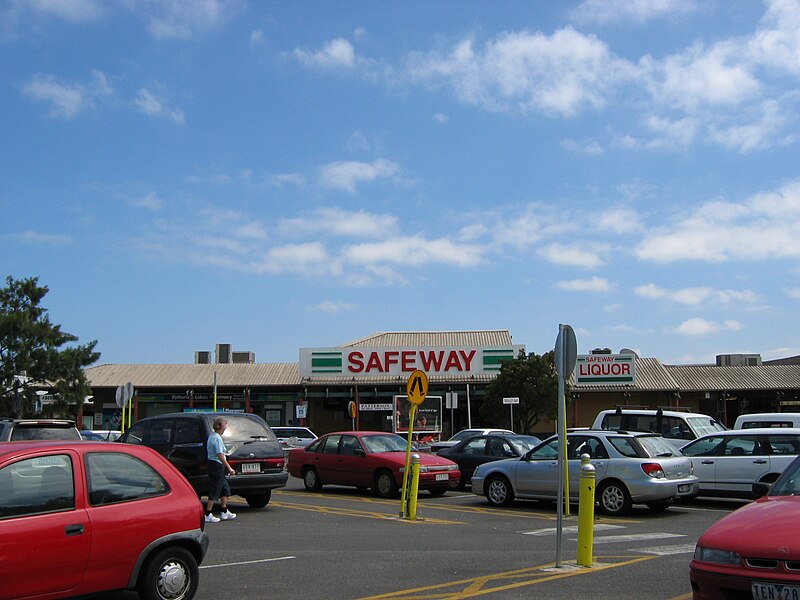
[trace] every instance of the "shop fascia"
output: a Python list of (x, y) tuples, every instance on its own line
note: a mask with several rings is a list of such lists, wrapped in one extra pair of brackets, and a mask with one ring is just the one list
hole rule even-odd
[(501, 361), (515, 359), (524, 348), (521, 344), (504, 346), (447, 346), (425, 347), (384, 347), (300, 348), (300, 376), (308, 379), (339, 377), (350, 379), (360, 377), (408, 376), (416, 370), (421, 370), (430, 376), (462, 376), (496, 374), (500, 371)]

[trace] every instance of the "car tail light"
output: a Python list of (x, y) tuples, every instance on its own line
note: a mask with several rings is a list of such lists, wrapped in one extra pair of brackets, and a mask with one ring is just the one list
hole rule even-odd
[(281, 458), (269, 458), (264, 461), (266, 467), (271, 468), (284, 469), (285, 460), (282, 456)]
[(659, 463), (642, 463), (641, 467), (645, 474), (651, 477), (656, 478), (665, 478), (665, 474), (662, 467)]

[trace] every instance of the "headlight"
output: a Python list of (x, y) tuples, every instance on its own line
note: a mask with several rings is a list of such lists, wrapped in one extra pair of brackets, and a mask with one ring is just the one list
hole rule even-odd
[(741, 562), (741, 556), (736, 552), (712, 548), (704, 547), (697, 544), (694, 554), (694, 559), (701, 561), (726, 565), (739, 565)]

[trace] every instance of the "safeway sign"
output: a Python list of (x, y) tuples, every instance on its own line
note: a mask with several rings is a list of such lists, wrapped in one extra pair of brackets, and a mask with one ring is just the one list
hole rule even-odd
[(636, 380), (636, 357), (632, 354), (593, 354), (591, 355), (579, 355), (576, 362), (575, 385), (634, 385)]

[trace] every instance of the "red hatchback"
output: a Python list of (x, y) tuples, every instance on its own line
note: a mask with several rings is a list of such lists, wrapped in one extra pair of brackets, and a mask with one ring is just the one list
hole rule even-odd
[(198, 565), (203, 559), (208, 546), (208, 537), (204, 530), (204, 511), (191, 485), (167, 460), (149, 448), (124, 444), (99, 444), (95, 442), (0, 442), (0, 600), (33, 598), (47, 600), (121, 589), (136, 589), (144, 600), (191, 600), (198, 586)]
[(770, 488), (768, 495), (733, 512), (714, 524), (699, 538), (690, 567), (690, 577), (694, 600), (728, 599), (783, 600), (800, 600), (800, 459), (795, 459)]
[[(407, 444), (406, 440), (393, 433), (369, 431), (350, 431), (332, 433), (322, 436), (304, 448), (289, 450), (288, 470), (292, 476), (303, 479), (306, 489), (317, 492), (325, 484), (352, 486), (362, 489), (372, 488), (377, 495), (386, 498), (395, 496), (402, 486)], [(420, 452), (420, 469), (419, 488), (427, 491), (432, 495), (441, 495), (458, 485), (461, 475), (456, 463), (445, 458)]]

